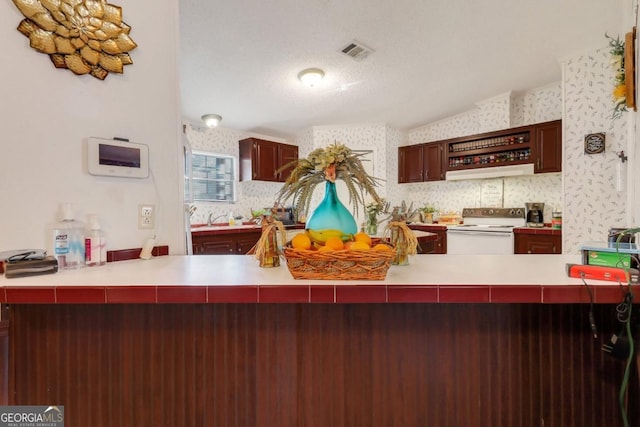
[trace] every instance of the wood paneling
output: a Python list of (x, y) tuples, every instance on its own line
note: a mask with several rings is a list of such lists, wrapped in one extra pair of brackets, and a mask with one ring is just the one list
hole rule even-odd
[[(601, 352), (601, 342), (592, 338), (587, 320), (589, 305), (497, 304), (133, 304), (125, 305), (12, 305), (9, 399), (11, 404), (64, 404), (67, 425), (100, 427), (169, 425), (185, 427), (220, 426), (367, 426), (502, 427), (525, 426), (596, 427), (621, 424), (617, 399), (625, 363)], [(605, 337), (619, 330), (613, 305), (596, 305), (595, 319)], [(631, 401), (637, 398), (637, 378), (633, 375)]]
[(9, 400), (8, 392), (9, 376), (9, 320), (4, 318), (6, 311), (6, 306), (0, 306), (0, 352), (0, 405), (7, 405)]

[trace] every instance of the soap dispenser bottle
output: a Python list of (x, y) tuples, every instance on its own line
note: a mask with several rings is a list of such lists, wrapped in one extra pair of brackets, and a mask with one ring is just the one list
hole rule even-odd
[(228, 222), (229, 226), (234, 226), (235, 224), (235, 219), (233, 213), (234, 212), (230, 212)]
[(53, 249), (52, 254), (57, 260), (59, 269), (73, 269), (80, 268), (85, 266), (85, 249), (84, 234), (85, 232), (83, 223), (74, 219), (71, 205), (67, 203), (61, 206), (63, 220), (53, 225)]
[(85, 238), (85, 261), (87, 266), (101, 266), (106, 264), (106, 239), (98, 221), (97, 215), (93, 214), (88, 216), (88, 223)]

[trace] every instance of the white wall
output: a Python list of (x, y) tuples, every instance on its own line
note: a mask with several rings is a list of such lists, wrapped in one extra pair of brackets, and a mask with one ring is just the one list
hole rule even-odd
[[(55, 69), (48, 56), (30, 48), (28, 39), (15, 29), (23, 18), (12, 2), (0, 2), (0, 38), (2, 42), (2, 67), (0, 85), (0, 116), (2, 120), (2, 153), (0, 157), (0, 179), (2, 190), (0, 216), (0, 250), (48, 246), (47, 224), (55, 221), (59, 202), (73, 203), (78, 218), (84, 220), (87, 213), (97, 213), (108, 238), (108, 249), (138, 248), (154, 232), (137, 229), (137, 210), (140, 203), (153, 203), (157, 206), (156, 231), (158, 244), (169, 244), (171, 253), (184, 253), (180, 181), (180, 129), (177, 68), (178, 28), (178, 2), (170, 0), (121, 1), (116, 4), (122, 7), (124, 21), (132, 27), (130, 35), (139, 46), (130, 53), (134, 64), (125, 67), (124, 75), (109, 74), (103, 82), (90, 76), (77, 76), (67, 70)], [(149, 145), (152, 177), (143, 180), (89, 176), (86, 171), (84, 140), (89, 136), (106, 137), (118, 136)]]

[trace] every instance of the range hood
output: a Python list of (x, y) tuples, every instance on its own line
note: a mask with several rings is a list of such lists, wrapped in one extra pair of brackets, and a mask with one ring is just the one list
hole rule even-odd
[(481, 168), (479, 169), (470, 169), (454, 171), (446, 171), (446, 181), (477, 179), (496, 178), (512, 176), (534, 175), (534, 166), (531, 162), (527, 164), (513, 165)]

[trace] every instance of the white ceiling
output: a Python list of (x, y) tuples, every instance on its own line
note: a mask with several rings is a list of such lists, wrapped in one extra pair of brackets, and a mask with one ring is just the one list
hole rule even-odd
[[(209, 113), (220, 114), (223, 118), (221, 126), (279, 137), (290, 137), (312, 126), (384, 123), (403, 131), (474, 108), (474, 103), (509, 91), (520, 92), (561, 80), (560, 60), (568, 56), (607, 45), (604, 32), (615, 35), (622, 33), (624, 0), (227, 0), (180, 0), (181, 57), (180, 62), (181, 107), (184, 120), (200, 126), (200, 116)], [(327, 75), (320, 85), (311, 89), (303, 86), (296, 78), (300, 70), (310, 67), (321, 67)], [(366, 60), (358, 62), (338, 52), (354, 39), (375, 50)]]

